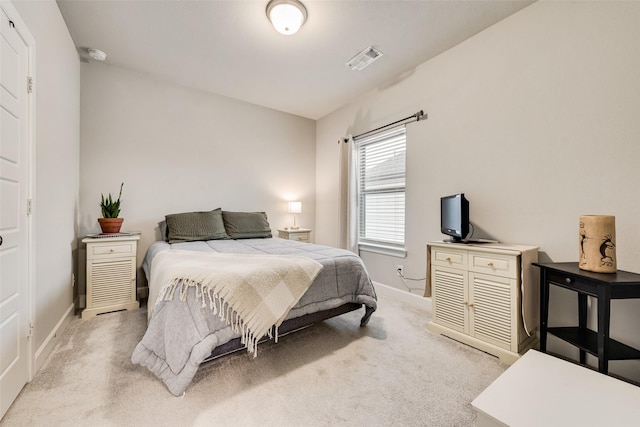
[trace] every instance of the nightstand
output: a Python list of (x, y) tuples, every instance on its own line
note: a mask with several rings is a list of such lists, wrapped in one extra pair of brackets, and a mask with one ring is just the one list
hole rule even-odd
[(118, 236), (88, 236), (81, 241), (86, 244), (86, 307), (82, 313), (82, 318), (92, 317), (98, 314), (120, 310), (131, 310), (139, 308), (139, 303), (136, 299), (136, 261), (137, 243), (140, 238), (140, 234), (125, 234)]
[(303, 242), (310, 243), (310, 237), (311, 229), (300, 229), (295, 229), (297, 230), (289, 229), (278, 229), (278, 237), (285, 239)]

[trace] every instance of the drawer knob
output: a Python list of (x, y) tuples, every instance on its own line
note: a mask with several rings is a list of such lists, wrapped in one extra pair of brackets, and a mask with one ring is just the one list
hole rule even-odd
[(489, 262), (487, 265), (490, 267), (493, 267), (494, 266), (493, 262)]
[(565, 281), (567, 284), (571, 284), (573, 281), (570, 277), (567, 277), (566, 276)]
[(446, 261), (451, 262), (451, 257), (447, 257), (446, 260)]
[(114, 249), (112, 249), (108, 250), (112, 253), (114, 252)]

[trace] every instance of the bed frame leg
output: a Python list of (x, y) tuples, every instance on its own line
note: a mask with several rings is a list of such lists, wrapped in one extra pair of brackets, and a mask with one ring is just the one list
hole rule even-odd
[(363, 327), (367, 325), (371, 316), (375, 310), (375, 309), (371, 307), (365, 306), (365, 313), (361, 320), (360, 326)]

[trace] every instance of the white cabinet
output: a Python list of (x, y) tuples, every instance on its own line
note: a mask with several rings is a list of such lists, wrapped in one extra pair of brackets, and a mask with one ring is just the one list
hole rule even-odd
[(131, 235), (129, 236), (107, 237), (88, 237), (82, 240), (86, 245), (86, 307), (82, 313), (82, 318), (92, 317), (97, 314), (126, 309), (131, 310), (139, 308), (139, 303), (136, 298), (136, 262), (137, 242), (141, 235)]
[[(537, 261), (537, 247), (494, 244), (463, 244), (435, 242), (428, 245), (428, 272), (432, 301), (432, 320), (427, 324), (430, 330), (448, 336), (499, 357), (508, 363), (515, 361), (519, 355), (536, 344), (535, 331), (537, 314), (537, 281), (530, 275), (535, 273), (530, 264)], [(523, 289), (526, 294), (527, 309), (534, 320), (523, 318)]]
[(310, 242), (310, 237), (311, 229), (278, 229), (278, 237), (285, 239), (303, 242), (307, 243)]

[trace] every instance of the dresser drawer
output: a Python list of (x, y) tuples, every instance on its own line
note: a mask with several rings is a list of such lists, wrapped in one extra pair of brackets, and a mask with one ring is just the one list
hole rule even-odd
[(469, 252), (469, 271), (477, 272), (511, 278), (516, 278), (519, 273), (518, 270), (518, 257), (516, 256), (502, 255), (490, 253), (474, 252)]
[(122, 242), (116, 242), (94, 243), (87, 245), (87, 259), (93, 259), (118, 256), (135, 256), (136, 252), (136, 241), (124, 241)]
[(308, 243), (310, 242), (310, 235), (311, 229), (298, 229), (294, 230), (282, 229), (278, 229), (278, 237), (289, 240)]
[(467, 251), (458, 251), (454, 249), (449, 249), (433, 247), (431, 250), (431, 260), (434, 265), (449, 267), (460, 268), (466, 268), (467, 264)]
[(582, 292), (589, 295), (597, 296), (597, 290), (593, 283), (579, 276), (551, 270), (547, 270), (547, 281), (555, 285), (576, 291)]
[(309, 242), (309, 233), (291, 233), (289, 236), (289, 240), (304, 242)]

